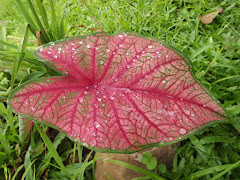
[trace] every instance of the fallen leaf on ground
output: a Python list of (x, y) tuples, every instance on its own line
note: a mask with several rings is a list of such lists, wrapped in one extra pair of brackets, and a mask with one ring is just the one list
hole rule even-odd
[(202, 23), (204, 24), (208, 24), (212, 23), (213, 19), (220, 13), (223, 11), (223, 8), (221, 8), (209, 14), (203, 15), (205, 16), (201, 16), (199, 17)]

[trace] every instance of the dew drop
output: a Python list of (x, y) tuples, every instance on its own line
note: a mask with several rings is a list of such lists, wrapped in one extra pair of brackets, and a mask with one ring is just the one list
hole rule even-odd
[(148, 78), (148, 75), (145, 75), (145, 78)]
[(94, 48), (97, 50), (100, 48), (96, 47)]
[(164, 80), (161, 82), (164, 84), (167, 82)]
[(25, 102), (25, 104), (28, 104), (28, 102)]
[(33, 107), (31, 107), (31, 110), (35, 110), (35, 108)]
[(67, 97), (63, 96), (64, 99)]
[(43, 50), (43, 48), (40, 48), (40, 52), (44, 51)]
[(72, 51), (75, 51), (75, 48), (72, 48)]
[(57, 55), (52, 56), (56, 59), (57, 57)]
[(122, 36), (123, 35), (119, 35), (120, 39)]
[(159, 54), (159, 51), (155, 52), (158, 54)]
[(102, 104), (103, 108), (105, 105), (106, 104)]
[(181, 128), (179, 131), (180, 134), (186, 134), (187, 131), (185, 130), (187, 129)]
[(87, 91), (84, 91), (85, 96), (87, 93), (88, 95)]
[(103, 96), (104, 100), (106, 97), (107, 96)]
[(121, 45), (120, 43), (119, 47), (123, 47), (122, 43)]
[(168, 55), (164, 56), (167, 57), (168, 57)]
[(107, 114), (107, 117), (111, 116), (109, 115), (111, 114)]
[(112, 53), (115, 54), (115, 52)]
[(75, 43), (71, 43), (72, 47), (74, 44)]
[(79, 44), (83, 44), (82, 40), (81, 42), (80, 40)]
[(106, 52), (110, 52), (110, 49), (107, 49)]
[(129, 63), (126, 67), (127, 68), (129, 69), (130, 67)]
[(194, 114), (191, 114), (192, 117), (194, 117)]
[(184, 99), (181, 98), (180, 100), (182, 101)]
[(97, 99), (100, 103), (101, 99), (101, 98), (97, 98)]
[(99, 128), (100, 126), (101, 125), (97, 122), (94, 122), (94, 124), (95, 128)]
[(49, 42), (50, 45), (54, 45), (54, 42)]
[(105, 120), (104, 119), (104, 123), (107, 123), (109, 121)]
[(98, 104), (94, 104), (94, 107), (97, 108), (98, 108)]
[(86, 45), (87, 48), (90, 48), (90, 45)]
[(206, 107), (205, 103), (204, 105), (203, 103), (203, 107)]
[(152, 45), (148, 45), (148, 48), (152, 48)]
[(48, 53), (49, 54), (51, 54), (50, 50)]
[(79, 101), (80, 103), (83, 102), (83, 98), (79, 98)]
[(114, 97), (110, 96), (110, 98), (109, 96), (110, 100), (114, 100)]

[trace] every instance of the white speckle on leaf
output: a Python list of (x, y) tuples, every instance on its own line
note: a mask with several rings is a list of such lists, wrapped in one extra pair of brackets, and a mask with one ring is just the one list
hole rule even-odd
[(186, 134), (187, 131), (185, 130), (187, 129), (181, 128), (179, 131), (180, 134)]

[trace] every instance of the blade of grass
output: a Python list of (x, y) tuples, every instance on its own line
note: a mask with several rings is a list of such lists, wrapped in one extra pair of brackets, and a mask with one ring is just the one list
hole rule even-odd
[[(86, 168), (83, 168), (79, 173), (79, 175), (80, 179), (84, 179), (84, 172)], [(90, 157), (93, 152), (92, 150), (87, 156), (83, 163), (83, 165), (87, 163)], [(77, 177), (77, 174), (76, 175)]]
[[(217, 172), (225, 170), (231, 167), (236, 164), (235, 162), (235, 164), (231, 164), (223, 165), (216, 166), (206, 169), (205, 169), (201, 171), (199, 171), (188, 176), (182, 179), (185, 179), (183, 180), (193, 179), (197, 179), (201, 178), (201, 177), (206, 175), (211, 174), (214, 172)], [(239, 163), (239, 162), (240, 161), (236, 162)]]
[(10, 127), (10, 128), (12, 135), (17, 136), (18, 136), (18, 135), (15, 128), (14, 123), (13, 113), (12, 112), (10, 108), (8, 106), (7, 111), (7, 120)]
[[(17, 51), (20, 53), (24, 53), (25, 52), (27, 45), (28, 41), (29, 33), (28, 29), (29, 25), (28, 23), (25, 23), (23, 27), (22, 38), (21, 42)], [(21, 57), (16, 59), (13, 66), (11, 81), (11, 89), (13, 89), (15, 80), (20, 66), (22, 61), (22, 57), (23, 58), (25, 54), (23, 54)]]
[(234, 76), (229, 76), (219, 79), (216, 81), (211, 84), (216, 84), (216, 83), (230, 79), (237, 77), (240, 77), (240, 75), (232, 75)]
[(148, 176), (154, 179), (161, 180), (166, 180), (155, 173), (152, 172), (142, 168), (135, 166), (131, 164), (130, 164), (120, 161), (112, 159), (108, 159), (107, 161), (112, 163), (115, 164), (122, 166), (127, 168), (138, 172)]
[(0, 39), (0, 44), (10, 47), (16, 49), (18, 48), (18, 46), (11, 44), (8, 43), (3, 41), (3, 40)]
[(59, 40), (60, 39), (61, 39), (58, 25), (58, 21), (56, 16), (54, 6), (54, 2), (53, 0), (49, 0), (50, 2), (49, 1), (50, 5), (51, 13), (52, 13), (51, 22), (55, 36), (57, 37), (55, 38)]
[[(45, 42), (49, 42), (50, 40), (44, 28), (43, 27), (41, 22), (40, 19), (39, 19), (35, 9), (34, 8), (32, 3), (31, 0), (27, 0), (29, 6), (34, 18), (35, 18), (35, 20), (40, 29), (44, 39), (47, 41)], [(44, 43), (43, 41), (42, 43)]]
[(201, 53), (207, 49), (213, 46), (215, 43), (209, 43), (211, 44), (204, 45), (200, 48), (195, 51), (195, 52), (191, 54), (189, 58), (192, 59), (193, 59)]
[(85, 0), (82, 0), (83, 2), (89, 10), (92, 16), (92, 17), (100, 30), (103, 32), (104, 32), (100, 25), (94, 16), (90, 9)]
[[(6, 42), (6, 30), (5, 26), (2, 25), (2, 28), (0, 24), (0, 29), (1, 27), (0, 32), (0, 40), (3, 40), (1, 41)], [(0, 48), (5, 48), (3, 44), (0, 44)]]
[[(49, 29), (49, 26), (47, 14), (44, 6), (43, 5), (42, 1), (40, 0), (36, 0), (36, 2), (40, 12), (39, 14), (41, 15), (44, 25), (46, 29)], [(55, 41), (56, 40), (51, 31), (52, 30), (48, 31), (48, 35), (49, 35), (51, 41)]]
[(16, 178), (18, 174), (24, 166), (24, 164), (22, 164), (22, 165), (18, 167), (13, 176), (11, 180), (15, 180), (15, 178)]
[[(92, 160), (88, 162), (86, 161), (87, 157), (81, 167), (80, 169), (79, 167), (79, 170), (75, 172), (75, 173), (71, 178), (71, 179), (75, 179), (79, 173), (84, 172), (84, 171), (87, 167), (93, 163), (93, 160)], [(97, 161), (99, 159), (110, 156), (111, 155), (103, 155), (105, 156), (98, 157), (94, 160)], [(88, 155), (90, 156), (91, 154), (90, 155), (91, 151)]]
[(98, 153), (96, 152), (94, 156), (92, 166), (93, 180), (95, 180), (95, 164)]
[(217, 53), (216, 55), (209, 65), (206, 69), (201, 75), (197, 76), (199, 78), (205, 75), (213, 64), (218, 60), (218, 57), (224, 48), (221, 48)]
[(226, 173), (235, 168), (239, 166), (240, 162), (239, 160), (237, 163), (236, 161), (236, 163), (231, 165), (223, 171), (212, 178), (208, 180), (215, 180), (219, 178)]
[(67, 172), (65, 167), (63, 163), (62, 164), (62, 160), (54, 147), (52, 143), (48, 137), (43, 131), (41, 127), (36, 123), (35, 124), (35, 125), (41, 136), (48, 149), (52, 154), (53, 157), (60, 167), (63, 172), (69, 177), (70, 177), (70, 174)]
[(31, 163), (25, 170), (24, 174), (22, 176), (21, 180), (24, 180), (26, 176), (32, 165), (38, 158), (37, 157), (34, 161), (33, 159), (33, 163), (32, 161)]
[(18, 7), (25, 18), (30, 25), (30, 26), (29, 28), (32, 33), (35, 34), (35, 31), (37, 31), (37, 29), (27, 9), (24, 5), (21, 0), (15, 0), (15, 2)]

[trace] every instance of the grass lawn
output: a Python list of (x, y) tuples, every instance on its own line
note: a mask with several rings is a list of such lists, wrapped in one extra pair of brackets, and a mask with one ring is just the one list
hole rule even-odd
[[(126, 1), (114, 0), (103, 1), (99, 0), (86, 0), (87, 6), (80, 0), (59, 0), (54, 2), (50, 0), (42, 0), (49, 19), (43, 23), (44, 17), (39, 18), (43, 25), (48, 24), (48, 28), (43, 28), (49, 35), (49, 40), (80, 35), (84, 35), (101, 30), (110, 34), (114, 34), (125, 31), (134, 31), (144, 36), (157, 38), (164, 41), (182, 51), (189, 56), (193, 66), (194, 74), (200, 81), (223, 106), (232, 119), (230, 123), (215, 124), (194, 135), (182, 141), (180, 146), (175, 156), (172, 169), (164, 171), (163, 165), (156, 166), (155, 171), (160, 177), (167, 179), (200, 179), (204, 180), (215, 179), (223, 180), (240, 178), (240, 55), (240, 2), (236, 0), (214, 0), (210, 1), (204, 0), (130, 0)], [(16, 87), (29, 80), (56, 75), (54, 71), (48, 68), (42, 63), (36, 60), (32, 52), (38, 47), (38, 40), (31, 32), (42, 29), (36, 24), (35, 28), (26, 24), (27, 21), (19, 9), (20, 5), (30, 12), (31, 8), (28, 3), (31, 0), (0, 0), (0, 123), (0, 179), (25, 179), (29, 180), (36, 179), (94, 179), (94, 174), (95, 153), (70, 140), (63, 134), (46, 126), (33, 125), (12, 112), (8, 105), (7, 100), (9, 93)], [(222, 7), (223, 11), (209, 24), (202, 24), (199, 17), (217, 10)], [(37, 8), (41, 0), (32, 0), (32, 4), (38, 14), (42, 12)], [(32, 125), (32, 130), (27, 137), (25, 133)], [(30, 13), (29, 17), (33, 19), (35, 14)], [(48, 39), (39, 38), (42, 43)], [(19, 132), (19, 128), (24, 130)]]

